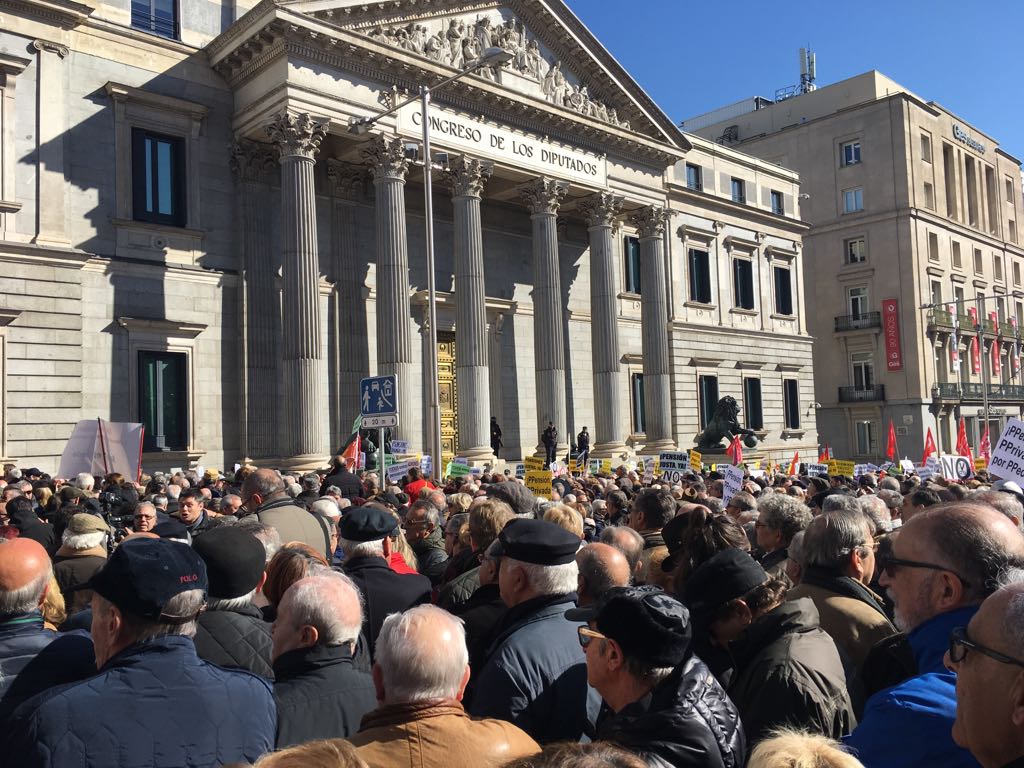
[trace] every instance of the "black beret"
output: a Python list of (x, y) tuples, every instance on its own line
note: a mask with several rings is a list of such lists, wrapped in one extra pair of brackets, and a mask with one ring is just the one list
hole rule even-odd
[(565, 615), (571, 621), (596, 622), (597, 631), (620, 644), (626, 655), (659, 667), (674, 667), (689, 657), (692, 634), (687, 607), (657, 587), (648, 585), (633, 587), (618, 587), (610, 589), (594, 604), (567, 611)]
[(683, 601), (694, 615), (707, 616), (723, 605), (734, 599), (742, 596), (754, 588), (763, 584), (768, 580), (768, 576), (762, 566), (743, 550), (732, 548), (719, 552), (699, 566), (687, 580), (684, 591)]
[(368, 504), (353, 509), (344, 516), (339, 525), (339, 534), (340, 538), (350, 541), (362, 542), (380, 540), (390, 535), (398, 525), (397, 519), (390, 513), (373, 505)]
[(553, 523), (541, 520), (520, 518), (510, 521), (500, 533), (495, 557), (507, 557), (523, 562), (548, 566), (560, 565), (573, 562), (582, 542), (579, 537)]
[(231, 599), (247, 595), (257, 587), (265, 569), (266, 551), (262, 543), (248, 531), (234, 526), (225, 525), (214, 528), (195, 538), (192, 546), (206, 564), (209, 583), (209, 593), (212, 598)]

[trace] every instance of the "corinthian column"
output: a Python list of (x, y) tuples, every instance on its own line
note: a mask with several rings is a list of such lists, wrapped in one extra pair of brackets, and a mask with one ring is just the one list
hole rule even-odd
[(594, 447), (590, 455), (600, 458), (612, 457), (626, 450), (619, 404), (620, 380), (620, 356), (616, 322), (617, 305), (616, 266), (613, 250), (613, 227), (623, 201), (623, 197), (602, 192), (580, 202), (579, 206), (588, 224), (590, 262), (592, 353), (595, 413)]
[(376, 201), (375, 213), (377, 258), (376, 284), (377, 288), (377, 368), (380, 375), (396, 374), (398, 378), (398, 395), (399, 427), (392, 432), (394, 437), (411, 441), (414, 447), (423, 448), (421, 436), (412, 429), (417, 420), (414, 415), (414, 373), (412, 361), (412, 345), (408, 249), (404, 191), (408, 164), (402, 138), (377, 136), (364, 151), (374, 182)]
[(480, 213), (480, 201), (483, 187), (492, 172), (491, 165), (461, 155), (453, 160), (444, 175), (453, 191), (454, 263), (456, 306), (456, 390), (458, 394), (458, 448), (461, 455), (473, 462), (494, 461), (489, 432), (490, 400), (484, 259)]
[(314, 183), (315, 156), (327, 131), (326, 123), (315, 120), (306, 113), (297, 115), (282, 113), (266, 129), (267, 134), (278, 146), (281, 167), (282, 245), (282, 295), (283, 317), (282, 355), (285, 429), (280, 451), (286, 464), (297, 467), (321, 465), (327, 450), (323, 426), (325, 406), (319, 298), (319, 275)]
[(663, 238), (668, 217), (666, 209), (655, 206), (648, 206), (636, 212), (631, 218), (638, 231), (640, 241), (641, 283), (643, 287), (641, 298), (641, 312), (646, 442), (643, 452), (652, 453), (676, 448), (672, 433), (668, 331), (667, 324), (668, 320), (665, 258)]
[(271, 172), (278, 171), (278, 153), (272, 145), (242, 139), (231, 146), (229, 163), (239, 186), (239, 206), (241, 217), (241, 237), (239, 245), (240, 300), (238, 304), (239, 331), (241, 340), (239, 365), (241, 384), (239, 393), (241, 450), (244, 462), (274, 457), (277, 444), (276, 415), (278, 411), (277, 384), (277, 331), (280, 313), (274, 258), (271, 249), (269, 184)]
[[(557, 233), (557, 211), (567, 191), (567, 183), (541, 177), (520, 187), (520, 194), (531, 211), (534, 288), (533, 292), (535, 361), (538, 439), (549, 421), (554, 423), (558, 434), (557, 455), (562, 456), (567, 451), (564, 333)], [(539, 443), (537, 453), (543, 453), (544, 447)]]

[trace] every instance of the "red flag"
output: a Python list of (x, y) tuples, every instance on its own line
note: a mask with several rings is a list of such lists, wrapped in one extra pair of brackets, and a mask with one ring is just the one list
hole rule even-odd
[(789, 467), (788, 471), (788, 475), (792, 476), (797, 473), (797, 466), (799, 463), (799, 453), (800, 452), (796, 451)]
[(823, 464), (828, 462), (828, 448), (826, 443), (821, 452), (819, 452), (818, 461), (819, 464)]
[(886, 453), (886, 457), (891, 461), (896, 461), (898, 453), (897, 448), (896, 433), (892, 419), (890, 419), (888, 434)]
[(973, 455), (967, 438), (965, 418), (961, 416), (958, 432), (956, 448), (958, 455), (970, 458), (973, 463)]
[(825, 447), (826, 455), (826, 460), (829, 461), (833, 460), (834, 457), (830, 445), (826, 443)]
[(358, 468), (357, 466), (361, 449), (361, 437), (357, 431), (355, 438), (343, 452), (342, 457), (349, 471), (354, 471)]
[(991, 455), (990, 440), (990, 435), (988, 426), (986, 426), (981, 441), (979, 449), (979, 456), (984, 458), (987, 467), (990, 462)]
[(924, 449), (924, 455), (921, 463), (925, 464), (929, 456), (937, 453), (937, 449), (930, 426), (927, 431), (926, 439)]
[(737, 466), (741, 464), (743, 460), (742, 446), (739, 435), (735, 435), (725, 453), (732, 458), (733, 464)]

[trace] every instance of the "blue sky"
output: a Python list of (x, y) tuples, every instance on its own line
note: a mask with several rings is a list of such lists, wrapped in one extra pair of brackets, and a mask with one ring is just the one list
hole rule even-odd
[(746, 0), (703, 2), (696, 0), (566, 0), (573, 11), (675, 122), (753, 95), (772, 97), (776, 89), (799, 82), (798, 49), (809, 45), (817, 53), (817, 84), (826, 85), (875, 68), (928, 101), (935, 101), (994, 138), (1006, 152), (1024, 160), (1024, 67), (1024, 1), (1000, 0), (978, 5), (960, 0), (859, 0), (855, 2), (770, 2)]

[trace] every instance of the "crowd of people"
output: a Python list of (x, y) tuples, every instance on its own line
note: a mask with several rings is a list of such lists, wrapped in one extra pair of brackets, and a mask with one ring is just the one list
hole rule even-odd
[(292, 474), (244, 465), (228, 477), (219, 472), (60, 478), (7, 465), (0, 487), (0, 760), (7, 766), (221, 766), (370, 768), (511, 766), (779, 768), (788, 767), (1024, 767), (1024, 493), (1016, 484), (982, 477), (967, 483), (870, 474), (856, 478), (760, 474), (729, 495), (718, 471), (691, 472), (674, 483), (620, 467), (608, 474), (555, 477), (549, 499), (537, 498), (520, 479), (487, 470), (438, 483), (414, 468), (397, 484), (376, 473), (353, 473), (339, 457), (326, 471)]

